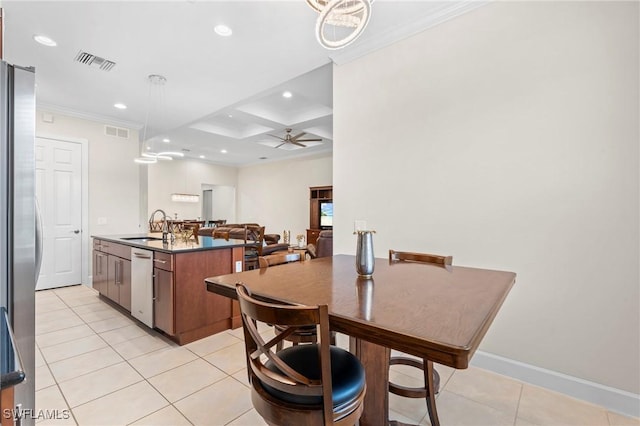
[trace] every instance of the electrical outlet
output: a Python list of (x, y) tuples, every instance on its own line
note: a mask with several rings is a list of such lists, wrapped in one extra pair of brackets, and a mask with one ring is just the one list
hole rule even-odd
[(236, 261), (235, 264), (235, 272), (242, 272), (242, 261)]
[(354, 232), (365, 230), (367, 230), (367, 225), (366, 220), (355, 220), (354, 223)]

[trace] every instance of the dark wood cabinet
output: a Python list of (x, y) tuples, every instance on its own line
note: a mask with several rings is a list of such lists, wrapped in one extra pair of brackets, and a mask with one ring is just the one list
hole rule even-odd
[(108, 256), (108, 274), (106, 294), (107, 297), (117, 303), (119, 302), (119, 266), (121, 266), (119, 261), (120, 259), (114, 256)]
[(118, 303), (128, 311), (131, 311), (131, 288), (132, 284), (131, 273), (131, 261), (126, 259), (120, 259), (119, 274), (120, 272), (119, 287), (119, 298)]
[(94, 239), (93, 274), (93, 287), (102, 295), (117, 303), (130, 312), (131, 306), (131, 272), (130, 247), (125, 245)]
[(155, 267), (154, 270), (154, 326), (159, 329), (170, 335), (175, 335), (174, 305), (174, 279), (173, 272)]
[(97, 290), (101, 294), (106, 294), (108, 263), (108, 255), (97, 250), (93, 250), (93, 288)]
[(321, 230), (320, 219), (320, 201), (333, 201), (333, 191), (332, 186), (321, 186), (319, 187), (310, 187), (310, 222), (309, 229), (307, 229), (307, 244), (315, 244)]
[(306, 240), (308, 244), (316, 244), (318, 238), (321, 231), (320, 229), (307, 229), (307, 236)]

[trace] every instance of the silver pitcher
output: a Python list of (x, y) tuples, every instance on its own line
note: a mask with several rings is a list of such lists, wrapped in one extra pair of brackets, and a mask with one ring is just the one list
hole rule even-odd
[(356, 265), (356, 270), (359, 276), (366, 278), (370, 278), (374, 271), (375, 262), (372, 235), (376, 231), (363, 230), (359, 230), (354, 232), (357, 236)]

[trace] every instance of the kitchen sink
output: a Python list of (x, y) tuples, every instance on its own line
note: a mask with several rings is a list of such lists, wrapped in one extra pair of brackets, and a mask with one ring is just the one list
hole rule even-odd
[(162, 240), (162, 238), (154, 237), (123, 237), (122, 240), (131, 241), (143, 242), (152, 241), (158, 241)]

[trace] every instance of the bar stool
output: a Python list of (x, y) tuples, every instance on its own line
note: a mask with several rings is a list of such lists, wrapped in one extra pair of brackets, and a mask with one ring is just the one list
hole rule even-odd
[[(389, 382), (389, 392), (400, 396), (412, 398), (425, 398), (427, 405), (430, 421), (432, 426), (440, 426), (435, 401), (435, 395), (439, 392), (440, 376), (433, 366), (433, 362), (427, 359), (418, 360), (401, 355), (390, 357), (389, 365), (405, 365), (417, 368), (423, 371), (424, 381), (424, 386), (419, 388), (413, 388), (404, 386)], [(396, 262), (406, 261), (423, 263), (435, 265), (446, 268), (452, 264), (452, 256), (445, 256), (422, 253), (406, 252), (389, 250), (389, 262)]]
[[(236, 287), (245, 337), (245, 345), (252, 400), (254, 407), (267, 423), (272, 426), (329, 425), (347, 426), (356, 424), (362, 413), (366, 385), (364, 368), (358, 359), (347, 351), (329, 344), (329, 321), (327, 305), (309, 306), (271, 304), (254, 299), (249, 289), (239, 282)], [(320, 343), (290, 347), (278, 352), (273, 352), (273, 347), (295, 330), (311, 324), (319, 327)], [(284, 330), (266, 343), (256, 327), (258, 322), (278, 324)]]

